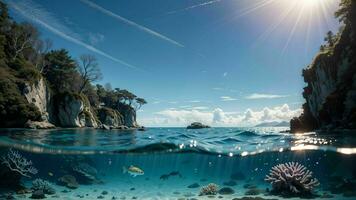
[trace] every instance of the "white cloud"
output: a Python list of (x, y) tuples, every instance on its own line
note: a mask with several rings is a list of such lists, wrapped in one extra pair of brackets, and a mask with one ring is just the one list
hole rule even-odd
[(289, 121), (292, 117), (301, 115), (302, 110), (300, 109), (291, 110), (287, 104), (283, 104), (285, 105), (268, 108), (270, 107), (266, 107), (261, 110), (255, 111), (251, 109), (247, 109), (246, 111), (241, 113), (233, 112), (224, 112), (221, 108), (217, 108), (211, 111), (204, 110), (190, 109), (173, 109), (175, 108), (168, 109), (155, 113), (155, 117), (139, 120), (139, 122), (146, 126), (185, 126), (191, 123), (196, 121), (200, 122), (214, 126), (252, 126), (263, 122), (278, 121)]
[(228, 74), (229, 73), (225, 72), (223, 73), (223, 77), (226, 77)]
[(254, 93), (245, 97), (247, 99), (268, 99), (283, 98), (289, 96), (287, 95), (282, 95), (268, 94)]
[(198, 100), (191, 100), (186, 102), (190, 103), (200, 103), (202, 101)]
[(91, 45), (95, 45), (103, 41), (104, 41), (105, 37), (105, 36), (99, 33), (91, 33), (90, 31), (88, 38), (89, 36), (89, 41)]
[(229, 96), (222, 96), (219, 98), (223, 101), (233, 101), (238, 100), (234, 98)]
[(68, 41), (72, 42), (89, 50), (93, 52), (103, 56), (113, 61), (121, 64), (131, 68), (139, 69), (139, 68), (119, 59), (116, 58), (107, 53), (92, 46), (82, 41), (76, 33), (74, 33), (68, 28), (59, 22), (52, 14), (48, 12), (43, 8), (32, 1), (28, 0), (22, 0), (18, 1), (9, 1), (8, 4), (12, 8), (17, 12), (22, 15), (26, 18), (42, 26), (53, 33), (59, 36)]

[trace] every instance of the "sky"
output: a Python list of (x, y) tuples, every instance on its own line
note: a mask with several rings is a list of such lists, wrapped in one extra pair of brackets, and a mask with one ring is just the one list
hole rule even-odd
[(305, 102), (301, 95), (305, 84), (301, 75), (302, 68), (307, 67), (317, 53), (327, 31), (336, 32), (340, 25), (333, 15), (338, 5), (338, 0), (160, 0), (101, 0), (7, 0), (11, 14), (16, 21), (27, 21), (39, 28), (43, 38), (50, 38), (53, 42), (53, 49), (66, 48), (75, 59), (84, 54), (91, 54), (97, 57), (103, 76), (100, 84), (110, 83), (113, 88), (124, 88), (147, 100), (148, 104), (143, 106), (137, 113), (138, 122), (145, 126), (185, 126), (194, 121), (198, 121), (215, 126), (252, 126), (261, 122), (276, 121), (286, 121), (301, 113), (301, 105)]

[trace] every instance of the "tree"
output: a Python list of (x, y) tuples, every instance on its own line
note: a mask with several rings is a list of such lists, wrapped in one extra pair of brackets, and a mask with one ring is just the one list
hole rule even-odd
[(43, 73), (46, 66), (46, 62), (45, 55), (48, 53), (52, 46), (52, 41), (49, 39), (45, 39), (47, 40), (39, 40), (36, 42), (35, 43), (33, 49), (34, 47), (34, 52), (30, 59), (35, 66), (39, 71), (41, 73)]
[(80, 63), (79, 67), (79, 72), (81, 76), (82, 80), (82, 83), (79, 91), (80, 93), (84, 90), (86, 86), (93, 82), (95, 82), (99, 80), (101, 80), (102, 76), (99, 66), (96, 59), (93, 55), (88, 55), (87, 54), (80, 56), (81, 65)]
[(12, 26), (10, 39), (11, 38), (10, 48), (12, 55), (12, 59), (14, 60), (25, 50), (32, 47), (34, 43), (38, 40), (39, 33), (37, 29), (35, 27), (28, 23), (24, 23), (18, 26), (15, 22)]
[(328, 46), (333, 46), (334, 44), (335, 37), (333, 33), (331, 32), (333, 31), (328, 31), (326, 37), (325, 36), (324, 41), (325, 41), (330, 45)]
[(76, 85), (78, 81), (72, 81), (77, 79), (78, 75), (77, 69), (77, 65), (74, 59), (69, 55), (68, 51), (64, 49), (58, 50), (53, 50), (45, 55), (46, 62), (46, 66), (44, 70), (45, 76), (51, 85), (53, 90), (56, 92), (75, 91)]
[(137, 105), (135, 109), (138, 110), (143, 106), (141, 105), (147, 104), (147, 101), (145, 99), (141, 98), (139, 98), (139, 97), (135, 99), (137, 104), (138, 104), (138, 107)]

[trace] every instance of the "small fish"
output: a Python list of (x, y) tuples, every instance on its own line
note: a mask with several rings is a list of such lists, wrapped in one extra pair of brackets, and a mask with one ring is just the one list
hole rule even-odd
[(135, 166), (132, 165), (128, 168), (124, 166), (123, 167), (123, 173), (126, 174), (124, 173), (128, 173), (132, 176), (135, 177), (139, 175), (144, 175), (144, 171), (141, 169)]
[(168, 179), (170, 175), (168, 174), (164, 174), (160, 176), (160, 179), (163, 180), (167, 180)]
[(180, 172), (178, 171), (173, 171), (168, 175), (171, 176), (179, 176), (181, 179), (182, 176)]
[(48, 175), (52, 177), (53, 175), (53, 173), (52, 172), (48, 172)]

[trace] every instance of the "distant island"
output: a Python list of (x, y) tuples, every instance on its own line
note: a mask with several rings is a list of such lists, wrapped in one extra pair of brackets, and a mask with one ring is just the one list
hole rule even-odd
[(18, 23), (9, 16), (7, 5), (0, 0), (0, 127), (10, 128), (15, 127), (38, 128), (71, 127), (88, 127), (114, 129), (140, 128), (136, 121), (136, 112), (143, 105), (147, 103), (145, 99), (139, 97), (127, 90), (119, 88), (112, 88), (110, 84), (102, 85), (92, 84), (102, 79), (99, 64), (93, 55), (82, 55), (77, 59), (73, 58), (66, 49), (52, 49), (52, 43), (49, 39), (41, 40), (39, 31), (32, 25), (28, 23)]
[(255, 127), (289, 127), (290, 125), (290, 123), (286, 121), (279, 122), (275, 121), (271, 121), (273, 122), (266, 122), (255, 125)]
[(319, 52), (316, 56), (311, 64), (307, 68), (303, 70), (302, 74), (307, 85), (304, 89), (303, 94), (306, 102), (303, 106), (303, 113), (298, 117), (293, 118), (290, 123), (291, 132), (304, 132), (318, 130), (353, 129), (356, 129), (356, 49), (356, 1), (350, 0), (342, 0), (338, 11), (334, 15), (344, 24), (335, 35), (330, 30), (325, 37), (326, 44), (321, 46)]

